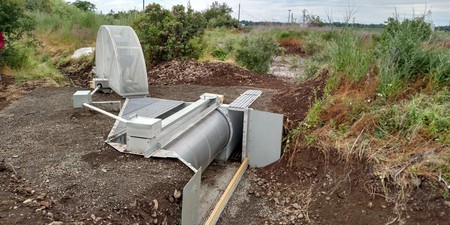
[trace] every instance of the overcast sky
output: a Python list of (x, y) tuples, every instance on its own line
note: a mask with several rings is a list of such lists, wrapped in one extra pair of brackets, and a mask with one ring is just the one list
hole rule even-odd
[[(238, 12), (238, 5), (241, 4), (241, 20), (287, 22), (288, 16), (288, 10), (292, 10), (294, 17), (300, 20), (303, 8), (315, 15), (319, 16), (327, 22), (329, 17), (334, 21), (342, 22), (348, 11), (355, 12), (353, 16), (355, 23), (383, 23), (389, 17), (394, 16), (395, 10), (400, 18), (410, 18), (415, 14), (423, 14), (431, 10), (431, 17), (435, 25), (449, 25), (450, 21), (450, 0), (358, 0), (284, 0), (279, 1), (269, 0), (229, 0), (217, 2), (226, 2), (234, 11), (232, 15), (237, 18)], [(131, 9), (142, 10), (143, 0), (87, 0), (96, 5), (98, 12), (108, 13), (110, 10), (119, 11), (126, 11)], [(146, 4), (158, 3), (166, 8), (170, 8), (174, 5), (181, 4), (186, 5), (189, 0), (155, 0), (157, 1), (144, 0)], [(200, 11), (206, 9), (213, 1), (190, 0), (191, 4), (194, 9)]]

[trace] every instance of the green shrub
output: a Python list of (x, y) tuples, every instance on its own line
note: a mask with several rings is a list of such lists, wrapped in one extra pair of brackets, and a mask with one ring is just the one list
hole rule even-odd
[(279, 45), (274, 38), (264, 35), (248, 35), (241, 39), (236, 50), (236, 60), (238, 64), (250, 70), (254, 71), (258, 73), (265, 73), (269, 71), (270, 65), (272, 58), (276, 53), (280, 51)]
[(25, 5), (27, 10), (32, 11), (36, 11), (48, 13), (51, 13), (53, 7), (54, 1), (50, 0), (25, 0)]
[(201, 45), (200, 38), (204, 31), (206, 22), (201, 14), (189, 8), (187, 10), (181, 5), (174, 6), (171, 11), (164, 9), (158, 4), (152, 4), (147, 6), (145, 12), (134, 22), (134, 27), (137, 32), (144, 49), (145, 55), (148, 62), (154, 64), (175, 59), (188, 59), (192, 58), (197, 59), (201, 53)]
[[(32, 36), (31, 32), (33, 28), (34, 24), (31, 18), (27, 14), (25, 10), (25, 3), (21, 0), (2, 0), (2, 2), (0, 5), (0, 30), (6, 38), (6, 44), (4, 48), (0, 59), (0, 67), (4, 65), (8, 65), (15, 68), (19, 68), (24, 65), (27, 61), (27, 53), (20, 48), (16, 43), (26, 34), (28, 34), (28, 38)], [(32, 40), (25, 43), (29, 46)]]
[(80, 9), (84, 11), (95, 11), (96, 7), (94, 4), (88, 1), (86, 1), (76, 0), (76, 1), (71, 3), (71, 4)]
[(425, 22), (424, 17), (421, 17), (410, 20), (408, 18), (401, 22), (396, 18), (388, 18), (388, 24), (385, 26), (381, 35), (381, 42), (388, 42), (400, 34), (405, 34), (409, 35), (411, 41), (424, 41), (429, 39), (431, 35), (432, 31), (430, 26), (431, 25)]
[(33, 28), (33, 23), (31, 19), (27, 14), (25, 10), (25, 6), (23, 0), (2, 0), (2, 3), (0, 5), (0, 31), (7, 37), (8, 41), (15, 41), (21, 38), (24, 34), (29, 33)]
[(31, 61), (30, 59), (32, 50), (31, 46), (26, 46), (20, 45), (16, 42), (12, 43), (10, 43), (7, 48), (5, 48), (0, 59), (2, 64), (6, 65), (14, 69), (19, 69), (23, 67), (25, 67), (29, 65)]
[(380, 38), (378, 50), (378, 56), (380, 59), (380, 67), (381, 83), (378, 90), (385, 95), (389, 96), (397, 92), (403, 85), (407, 81), (411, 78), (428, 72), (431, 61), (430, 54), (423, 50), (421, 43), (430, 38), (431, 32), (429, 24), (425, 22), (423, 18), (411, 20), (407, 19), (400, 23), (397, 19), (390, 18), (388, 24), (386, 25)]
[(216, 1), (210, 5), (210, 7), (203, 12), (203, 15), (207, 22), (207, 26), (210, 28), (222, 27), (229, 28), (235, 28), (239, 26), (239, 22), (231, 16), (232, 10), (231, 6), (230, 8), (226, 3), (221, 3), (221, 4)]

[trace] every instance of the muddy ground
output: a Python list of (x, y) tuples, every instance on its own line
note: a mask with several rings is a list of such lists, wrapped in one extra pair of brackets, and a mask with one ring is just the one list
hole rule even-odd
[[(84, 110), (76, 111), (71, 107), (71, 95), (81, 87), (41, 88), (37, 85), (23, 90), (22, 97), (11, 97), (0, 99), (0, 224), (63, 224), (116, 224), (179, 224), (182, 201), (173, 193), (183, 187), (192, 174), (183, 164), (175, 160), (145, 159), (141, 157), (122, 154), (103, 143), (114, 121), (102, 115)], [(346, 164), (335, 155), (324, 155), (319, 149), (305, 149), (299, 151), (296, 164), (291, 168), (286, 168), (286, 162), (282, 160), (265, 168), (248, 169), (220, 220), (218, 224), (447, 224), (450, 213), (450, 202), (444, 200), (427, 181), (423, 181), (421, 187), (414, 192), (407, 205), (397, 206), (387, 202), (376, 190), (378, 182), (374, 179), (369, 165), (358, 160), (352, 165)], [(312, 99), (323, 85), (326, 73), (304, 84), (296, 84), (291, 81), (252, 73), (242, 69), (219, 63), (201, 64), (194, 62), (171, 62), (149, 72), (150, 96), (154, 97), (190, 101), (194, 101), (204, 92), (223, 94), (227, 103), (249, 88), (261, 89), (264, 93), (253, 107), (259, 109), (284, 113), (289, 126), (304, 117)], [(12, 92), (17, 86), (9, 80), (3, 79), (0, 91), (1, 96), (16, 96)], [(205, 172), (203, 180), (210, 177), (224, 165), (216, 162)], [(73, 83), (85, 88), (87, 76), (79, 76)], [(96, 98), (121, 100), (118, 96), (101, 94)]]

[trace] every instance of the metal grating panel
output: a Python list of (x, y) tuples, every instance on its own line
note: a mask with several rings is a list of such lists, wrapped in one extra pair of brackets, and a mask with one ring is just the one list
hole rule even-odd
[(230, 104), (230, 107), (235, 108), (243, 108), (241, 109), (248, 108), (262, 93), (262, 91), (258, 90), (248, 90), (242, 94)]
[[(184, 102), (180, 101), (166, 100), (151, 98), (137, 98), (135, 99), (129, 99), (127, 103), (122, 110), (122, 118), (128, 119), (132, 116), (136, 115), (138, 116), (154, 118), (159, 116), (171, 110), (184, 104)], [(116, 136), (118, 134), (123, 134), (126, 130), (126, 124), (122, 122), (118, 122), (116, 129), (113, 128), (114, 132), (110, 134), (110, 137)]]

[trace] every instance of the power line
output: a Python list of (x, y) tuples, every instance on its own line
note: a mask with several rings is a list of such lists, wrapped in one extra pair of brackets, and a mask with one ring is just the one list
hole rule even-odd
[(254, 16), (249, 13), (244, 9), (241, 7), (241, 11), (245, 12), (247, 15), (255, 19), (261, 21), (265, 21), (261, 19)]

